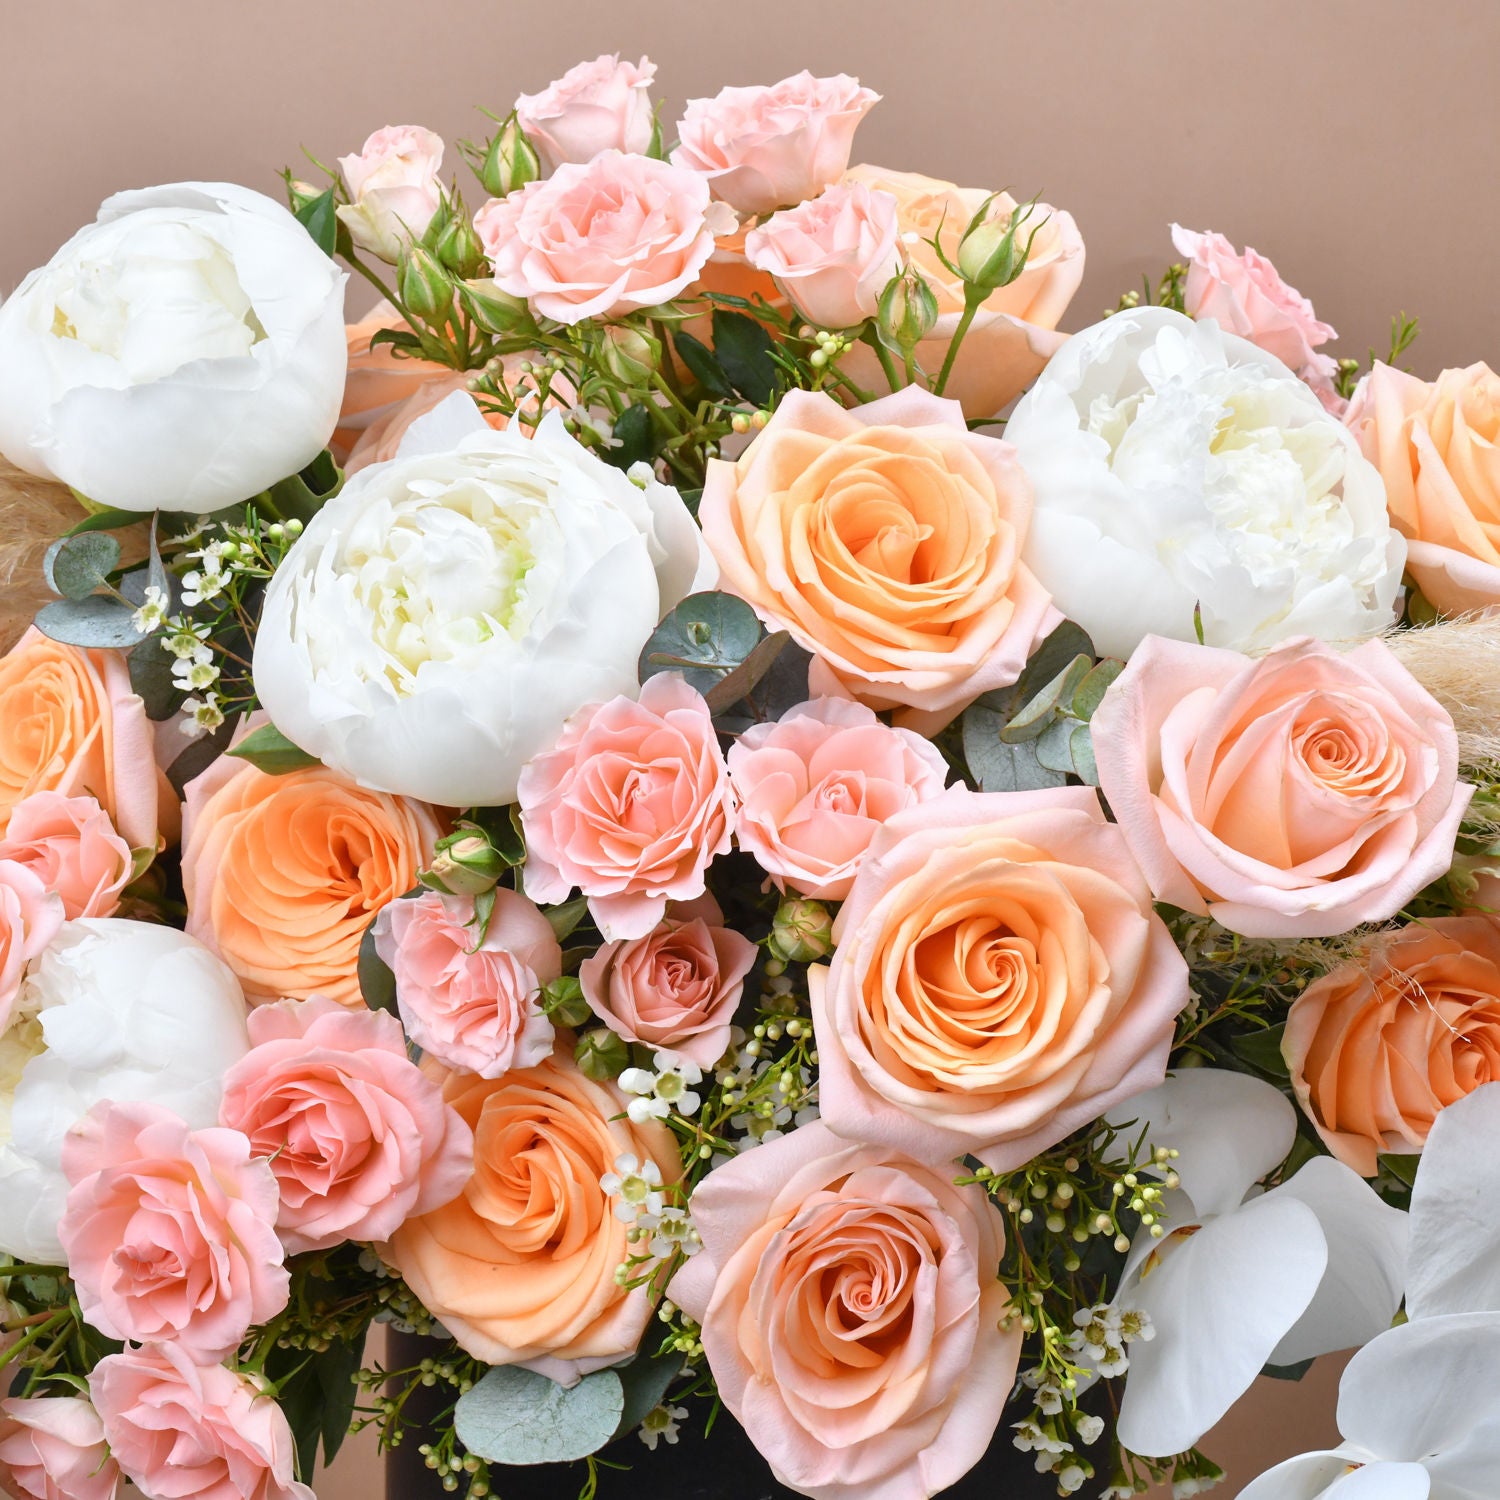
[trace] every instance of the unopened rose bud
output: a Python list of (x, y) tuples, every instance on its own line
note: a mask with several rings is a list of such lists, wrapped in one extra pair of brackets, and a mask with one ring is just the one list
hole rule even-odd
[(613, 326), (605, 331), (601, 354), (601, 362), (612, 377), (625, 386), (641, 386), (649, 383), (661, 360), (661, 346), (657, 340), (636, 329), (624, 326)]
[(773, 956), (786, 962), (813, 962), (826, 957), (833, 951), (832, 918), (826, 906), (818, 901), (800, 898), (783, 900), (776, 912), (768, 945)]
[(575, 1061), (586, 1076), (596, 1081), (611, 1081), (618, 1077), (629, 1063), (629, 1049), (624, 1040), (608, 1028), (597, 1027), (580, 1036), (575, 1049)]
[(542, 176), (539, 155), (513, 114), (492, 139), (477, 175), (485, 188), (493, 197), (503, 197)]
[(322, 196), (324, 192), (315, 185), (302, 180), (292, 180), (287, 183), (290, 208), (293, 213), (298, 213)]
[(533, 327), (535, 322), (526, 301), (505, 292), (491, 279), (470, 279), (459, 285), (458, 292), (461, 302), (471, 318), (485, 331), (494, 334), (510, 334)]
[[(1020, 238), (1020, 232), (1031, 217), (1032, 205), (1024, 205), (1010, 212), (993, 212), (997, 196), (993, 194), (973, 217), (959, 245), (957, 263), (960, 274), (971, 286), (988, 292), (1013, 282), (1024, 270), (1032, 237)], [(1040, 224), (1030, 232), (1033, 236)]]
[(477, 896), (492, 889), (508, 868), (505, 860), (482, 834), (467, 830), (447, 836), (436, 844), (433, 862), (427, 872), (428, 883), (448, 894), (467, 896)]
[(564, 975), (541, 986), (541, 1007), (545, 1015), (556, 1025), (576, 1028), (586, 1023), (593, 1014), (584, 996), (580, 981), (576, 977)]
[(406, 309), (418, 318), (427, 321), (435, 319), (451, 306), (454, 288), (451, 276), (431, 251), (419, 245), (403, 252), (398, 279), (399, 296)]
[(881, 295), (878, 305), (877, 326), (882, 342), (905, 353), (914, 350), (920, 342), (930, 334), (938, 319), (939, 309), (936, 297), (929, 283), (914, 269), (909, 269), (890, 281)]
[(450, 220), (436, 241), (434, 252), (442, 265), (459, 277), (466, 278), (475, 276), (484, 269), (485, 261), (483, 246), (467, 217), (455, 215)]

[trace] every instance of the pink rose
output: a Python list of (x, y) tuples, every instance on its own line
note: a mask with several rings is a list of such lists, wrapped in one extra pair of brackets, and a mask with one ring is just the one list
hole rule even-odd
[(148, 1496), (174, 1500), (317, 1500), (312, 1488), (294, 1480), (295, 1443), (287, 1420), (278, 1403), (244, 1377), (220, 1365), (198, 1365), (183, 1347), (165, 1342), (101, 1358), (89, 1377), (90, 1390), (112, 1452), (126, 1476)]
[(69, 796), (59, 792), (38, 792), (15, 806), (0, 846), (0, 861), (13, 861), (27, 867), (60, 899), (67, 919), (110, 916), (118, 908), (120, 893), (131, 877), (133, 860), (130, 848), (116, 831), (108, 815), (91, 795)]
[(473, 1141), (468, 1127), (443, 1100), (441, 1086), (409, 1060), (400, 1022), (386, 1013), (352, 1010), (326, 998), (259, 1006), (247, 1019), (252, 1050), (226, 1074), (219, 1122), (249, 1139), (252, 1155), (268, 1159), (280, 1191), (276, 1226), (287, 1254), (330, 1248), (347, 1240), (383, 1241), (409, 1217), (443, 1205), (464, 1187), (473, 1169)]
[(710, 896), (683, 906), (673, 907), (653, 931), (638, 939), (608, 943), (580, 966), (579, 977), (585, 999), (603, 1023), (627, 1041), (674, 1052), (706, 1071), (711, 1069), (729, 1046), (732, 1018), (757, 952), (756, 945), (722, 924), (722, 914)]
[(690, 99), (678, 128), (680, 143), (671, 156), (674, 163), (705, 175), (717, 197), (744, 215), (763, 215), (814, 197), (846, 171), (856, 127), (880, 96), (844, 74), (820, 80), (806, 70), (771, 86), (726, 87), (711, 99)]
[(735, 801), (708, 707), (702, 696), (675, 674), (658, 674), (643, 684), (638, 702), (622, 696), (573, 716), (554, 749), (533, 759), (521, 772), (518, 792), (528, 853), (525, 869), (526, 893), (544, 905), (564, 901), (575, 887), (582, 891), (605, 939), (642, 937), (664, 916), (668, 900), (689, 901), (705, 893), (704, 871), (712, 858), (730, 848)]
[(1419, 889), (1449, 870), (1459, 823), (1474, 789), (1457, 781), (1457, 741), (1452, 719), (1377, 639), (1344, 653), (1309, 638), (1289, 641), (1257, 660), (1226, 650), (1147, 636), (1091, 720), (1102, 791), (1158, 899), (1213, 918), (1231, 930), (1252, 937), (1327, 937), (1394, 916)]
[(85, 1320), (109, 1337), (129, 1341), (174, 1340), (190, 1357), (212, 1362), (235, 1351), (250, 1326), (270, 1319), (286, 1305), (289, 1280), (276, 1232), (277, 1184), (269, 1163), (252, 1159), (250, 1143), (239, 1132), (218, 1128), (193, 1131), (172, 1112), (146, 1102), (106, 1103), (95, 1105), (65, 1136), (61, 1167), (72, 1185), (58, 1230)]
[(933, 1169), (877, 1147), (849, 1145), (816, 1122), (741, 1155), (709, 1174), (693, 1193), (693, 1218), (704, 1249), (673, 1276), (668, 1294), (702, 1325), (702, 1342), (720, 1394), (781, 1482), (816, 1500), (922, 1500), (952, 1485), (984, 1456), (1015, 1380), (1021, 1341), (1020, 1319), (1009, 1315), (1009, 1293), (996, 1277), (1005, 1238), (1000, 1214), (981, 1187), (955, 1187), (950, 1168)]
[(790, 708), (777, 723), (754, 725), (743, 733), (727, 754), (731, 779), (740, 804), (736, 830), (740, 847), (751, 854), (779, 888), (822, 900), (846, 899), (862, 859), (879, 829), (898, 813), (942, 793), (949, 768), (939, 750), (921, 735), (884, 725), (868, 707), (845, 700), (822, 698)]
[(515, 101), (516, 118), (550, 172), (565, 163), (585, 163), (608, 149), (643, 155), (650, 147), (655, 123), (649, 93), (657, 68), (644, 56), (637, 65), (621, 61), (617, 52), (576, 64), (539, 94), (522, 95)]
[(776, 213), (745, 237), (745, 256), (752, 266), (771, 275), (805, 320), (824, 328), (849, 328), (876, 314), (881, 292), (901, 268), (896, 197), (860, 183), (834, 183), (816, 198)]
[(374, 930), (377, 953), (393, 971), (401, 1020), (413, 1042), (449, 1067), (494, 1079), (513, 1069), (534, 1067), (552, 1053), (554, 1030), (538, 1004), (540, 987), (561, 976), (561, 950), (549, 921), (532, 902), (517, 892), (499, 887), (484, 941), (474, 948), (472, 901), (431, 892), (389, 904), (377, 917)]
[(50, 892), (37, 873), (13, 859), (0, 859), (0, 1033), (9, 1025), (28, 964), (41, 953), (64, 923), (64, 910), (61, 898)]
[(494, 268), (494, 279), (504, 292), (526, 299), (536, 313), (570, 325), (589, 319), (616, 316), (665, 302), (691, 284), (711, 254), (720, 217), (712, 212), (707, 184), (697, 174), (665, 162), (609, 150), (584, 164), (564, 163), (552, 177), (484, 205), (475, 217), (475, 228)]
[(102, 1421), (88, 1400), (80, 1397), (37, 1397), (0, 1400), (0, 1492), (43, 1500), (116, 1500), (121, 1482), (118, 1466), (108, 1453)]
[(443, 200), (439, 174), (444, 151), (442, 138), (420, 126), (387, 126), (371, 134), (358, 154), (338, 158), (352, 202), (337, 208), (338, 217), (347, 227), (355, 245), (394, 265), (407, 245), (422, 236)]

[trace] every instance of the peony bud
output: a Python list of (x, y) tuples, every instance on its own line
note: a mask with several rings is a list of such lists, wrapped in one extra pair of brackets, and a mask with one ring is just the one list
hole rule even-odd
[(407, 310), (420, 320), (431, 321), (451, 307), (454, 281), (433, 253), (418, 244), (403, 253), (398, 278), (398, 287), (401, 300)]
[(661, 345), (656, 339), (636, 329), (621, 324), (605, 330), (601, 352), (601, 361), (608, 373), (623, 386), (648, 385), (661, 360)]
[(446, 894), (474, 897), (493, 889), (508, 867), (506, 861), (483, 834), (468, 827), (438, 841), (435, 847), (435, 857), (422, 882)]
[(773, 957), (784, 962), (812, 962), (825, 958), (833, 951), (832, 918), (823, 902), (802, 898), (790, 898), (782, 901), (775, 914), (768, 946)]
[(492, 139), (477, 175), (486, 190), (494, 197), (502, 197), (541, 177), (541, 159), (513, 113)]
[(478, 275), (485, 265), (485, 254), (477, 235), (467, 217), (454, 214), (434, 243), (434, 253), (442, 265), (459, 277), (466, 278)]
[(880, 296), (877, 313), (877, 329), (882, 343), (905, 354), (915, 349), (920, 342), (930, 334), (938, 319), (939, 309), (936, 297), (929, 283), (912, 267), (889, 282)]
[(597, 1027), (580, 1036), (575, 1049), (575, 1059), (580, 1069), (587, 1077), (601, 1082), (613, 1080), (621, 1074), (629, 1063), (629, 1048), (624, 1039), (606, 1027)]
[(1009, 284), (1018, 278), (1024, 269), (1034, 235), (1042, 227), (1039, 223), (1022, 245), (1018, 241), (1018, 233), (1030, 217), (1034, 204), (1024, 204), (1008, 214), (992, 218), (990, 212), (998, 195), (992, 195), (972, 218), (960, 242), (957, 259), (958, 272), (970, 286), (988, 292)]
[(579, 978), (564, 975), (541, 986), (541, 1007), (544, 1013), (555, 1025), (576, 1028), (587, 1022), (593, 1013), (585, 998)]
[(526, 301), (505, 292), (491, 279), (470, 279), (458, 285), (458, 295), (466, 311), (478, 326), (488, 333), (500, 335), (512, 334), (534, 327), (534, 320)]

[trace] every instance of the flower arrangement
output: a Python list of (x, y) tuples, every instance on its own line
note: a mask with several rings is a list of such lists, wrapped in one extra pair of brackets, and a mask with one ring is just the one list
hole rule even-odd
[[(1398, 366), (1416, 325), (1398, 318), (1388, 361), (1333, 360), (1330, 329), (1260, 254), (1174, 227), (1181, 263), (1077, 334), (1057, 330), (1083, 273), (1084, 241), (1065, 210), (850, 161), (858, 124), (879, 98), (852, 78), (800, 76), (688, 102), (671, 140), (651, 99), (654, 66), (603, 56), (518, 101), (488, 140), (460, 145), (486, 201), (467, 203), (430, 130), (388, 126), (312, 183), (287, 175), (290, 209), (232, 184), (181, 184), (121, 194), (0, 306), (0, 428), (12, 612), (22, 611), (0, 674), (0, 1488), (27, 1497), (301, 1500), (350, 1427), (421, 1447), (443, 1491), (503, 1494), (508, 1466), (553, 1463), (590, 1498), (724, 1407), (787, 1487), (817, 1499), (917, 1500), (953, 1485), (998, 1441), (1027, 1451), (1062, 1495), (1205, 1491), (1222, 1475), (1198, 1443), (1257, 1377), (1359, 1344), (1339, 1409), (1344, 1446), (1295, 1460), (1250, 1486), (1256, 1497), (1489, 1493), (1500, 1458), (1489, 1394), (1500, 1371), (1500, 927), (1500, 379), (1481, 363), (1426, 381)], [(374, 1322), (437, 1339), (419, 1365), (365, 1361)], [(346, 327), (351, 274), (381, 299)], [(431, 1424), (410, 1415), (424, 1387), (445, 1397)]]

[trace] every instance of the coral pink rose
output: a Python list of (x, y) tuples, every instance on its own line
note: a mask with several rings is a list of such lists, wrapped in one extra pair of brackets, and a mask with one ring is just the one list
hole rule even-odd
[(594, 318), (608, 318), (667, 301), (692, 283), (714, 249), (714, 233), (731, 227), (711, 206), (707, 185), (699, 175), (664, 162), (610, 150), (584, 164), (564, 163), (553, 176), (483, 205), (474, 223), (501, 290), (527, 300), (536, 313), (570, 325)]
[(1456, 833), (1474, 788), (1457, 782), (1457, 741), (1452, 719), (1377, 639), (1344, 653), (1309, 638), (1286, 642), (1257, 660), (1231, 651), (1148, 636), (1108, 691), (1091, 724), (1101, 789), (1157, 897), (1249, 937), (1326, 937), (1393, 916), (1421, 888), (1450, 869)]
[(847, 1144), (816, 1122), (737, 1157), (709, 1175), (693, 1194), (693, 1218), (704, 1248), (673, 1277), (668, 1294), (701, 1324), (704, 1349), (722, 1398), (782, 1483), (818, 1500), (923, 1500), (953, 1484), (984, 1456), (1017, 1376), (1021, 1320), (1009, 1315), (1009, 1293), (996, 1278), (1004, 1240), (1001, 1216), (982, 1188), (954, 1186), (950, 1169), (934, 1169), (880, 1148)]
[(442, 1098), (441, 1087), (409, 1059), (400, 1022), (386, 1013), (353, 1010), (317, 997), (259, 1007), (248, 1018), (251, 1051), (225, 1075), (219, 1123), (247, 1137), (254, 1156), (268, 1158), (279, 1188), (278, 1232), (288, 1254), (330, 1248), (346, 1240), (385, 1240), (408, 1216), (440, 1206), (460, 1191), (472, 1171), (472, 1135)]
[(585, 999), (601, 1021), (624, 1040), (671, 1051), (709, 1072), (729, 1046), (732, 1017), (757, 954), (756, 945), (723, 924), (722, 914), (710, 896), (685, 905), (670, 907), (667, 916), (644, 938), (608, 943), (583, 963), (578, 974)]
[(108, 1453), (102, 1421), (87, 1398), (71, 1397), (13, 1398), (0, 1401), (0, 1492), (42, 1500), (114, 1500), (120, 1491), (121, 1480), (118, 1466)]
[(1392, 523), (1408, 540), (1408, 570), (1428, 600), (1440, 611), (1455, 614), (1500, 605), (1500, 377), (1485, 364), (1443, 371), (1432, 384), (1379, 362), (1357, 390), (1345, 419), (1367, 457), (1377, 466), (1385, 483)]
[(41, 953), (63, 925), (65, 913), (61, 898), (50, 892), (42, 877), (34, 870), (12, 859), (0, 859), (0, 1033), (9, 1025), (29, 963)]
[(849, 328), (875, 315), (882, 291), (901, 268), (896, 201), (893, 195), (858, 184), (835, 184), (815, 199), (776, 213), (745, 236), (745, 256), (751, 266), (769, 274), (805, 320), (823, 328)]
[(728, 753), (730, 777), (740, 803), (736, 830), (739, 843), (773, 879), (778, 888), (821, 900), (844, 900), (875, 833), (896, 814), (942, 793), (948, 765), (933, 743), (912, 732), (885, 726), (868, 707), (845, 700), (824, 698), (793, 706), (775, 723), (754, 725), (742, 733)]
[(1187, 968), (1118, 829), (1107, 821), (1090, 787), (987, 795), (956, 788), (891, 820), (876, 838), (835, 924), (833, 963), (809, 970), (824, 1121), (841, 1136), (886, 1144), (933, 1163), (969, 1153), (1005, 1172), (1163, 1078), (1177, 1014), (1188, 1001)]
[(565, 163), (585, 163), (608, 149), (643, 155), (650, 148), (655, 122), (649, 92), (657, 69), (644, 56), (637, 65), (621, 61), (618, 54), (604, 54), (591, 61), (578, 63), (538, 94), (522, 95), (515, 102), (516, 119), (550, 172)]
[(1015, 682), (1033, 648), (1060, 620), (1046, 591), (1020, 559), (1032, 513), (1032, 489), (1010, 443), (968, 430), (959, 404), (912, 387), (848, 412), (828, 395), (791, 391), (738, 461), (711, 460), (699, 511), (705, 539), (722, 571), (723, 587), (743, 597), (773, 629), (787, 629), (815, 658), (809, 676), (813, 693), (856, 698), (877, 709), (901, 708), (900, 723), (934, 733), (983, 692)]
[(385, 907), (374, 927), (376, 951), (393, 972), (401, 1019), (412, 1042), (447, 1066), (494, 1079), (514, 1068), (532, 1067), (550, 1055), (555, 1031), (539, 1006), (540, 986), (561, 976), (561, 949), (549, 921), (532, 902), (517, 892), (499, 887), (484, 939), (475, 948), (472, 901), (428, 891)]
[(357, 246), (394, 265), (406, 246), (423, 235), (442, 202), (442, 189), (439, 175), (444, 149), (442, 138), (420, 126), (386, 126), (369, 135), (359, 154), (338, 158), (351, 201), (335, 210)]
[(671, 156), (674, 163), (703, 174), (716, 196), (743, 215), (761, 215), (811, 199), (844, 174), (857, 125), (881, 96), (844, 74), (818, 79), (806, 70), (771, 86), (725, 87), (715, 97), (689, 100), (678, 128), (680, 143)]
[(185, 1348), (166, 1342), (101, 1358), (89, 1377), (90, 1390), (112, 1452), (121, 1469), (145, 1495), (180, 1500), (317, 1500), (312, 1488), (294, 1480), (295, 1443), (286, 1417), (276, 1400), (244, 1377), (220, 1365), (197, 1365)]
[(172, 1340), (197, 1360), (213, 1361), (234, 1352), (251, 1325), (269, 1320), (286, 1305), (289, 1280), (276, 1232), (277, 1184), (269, 1163), (252, 1159), (250, 1143), (238, 1132), (217, 1128), (194, 1131), (170, 1111), (146, 1102), (106, 1103), (97, 1104), (67, 1133), (62, 1150), (62, 1167), (72, 1186), (58, 1230), (85, 1320), (109, 1337), (129, 1341)]
[(133, 861), (130, 847), (117, 833), (108, 816), (92, 796), (70, 797), (58, 792), (40, 792), (16, 805), (0, 845), (0, 862), (13, 861), (28, 867), (60, 899), (67, 919), (111, 916), (118, 907), (120, 894), (131, 877)]
[(735, 802), (709, 709), (701, 694), (674, 674), (658, 674), (643, 684), (638, 702), (622, 696), (570, 718), (555, 748), (531, 760), (521, 772), (518, 793), (528, 853), (524, 876), (527, 895), (546, 905), (566, 900), (574, 887), (582, 891), (605, 939), (643, 937), (664, 916), (668, 900), (689, 901), (704, 894), (706, 865), (730, 847)]

